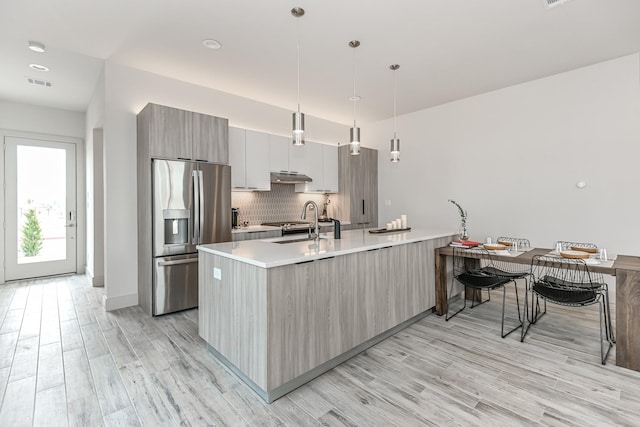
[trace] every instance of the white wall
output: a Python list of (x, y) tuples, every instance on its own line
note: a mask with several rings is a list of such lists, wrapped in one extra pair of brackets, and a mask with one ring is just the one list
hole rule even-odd
[(90, 103), (87, 109), (85, 126), (86, 140), (86, 155), (85, 159), (86, 169), (86, 207), (87, 227), (86, 264), (87, 276), (93, 286), (104, 286), (104, 201), (103, 180), (104, 176), (103, 167), (103, 136), (105, 83), (104, 82), (104, 71), (100, 77)]
[[(389, 140), (392, 134), (391, 120), (370, 125), (366, 130), (367, 135), (378, 135), (372, 143), (379, 149), (379, 211), (381, 224), (407, 212), (410, 226), (443, 226), (457, 231), (459, 222), (456, 208), (446, 201), (455, 198), (469, 213), (468, 226), (472, 240), (503, 235), (528, 237), (534, 246), (549, 247), (557, 240), (593, 242), (613, 253), (640, 254), (639, 198), (640, 172), (640, 55), (636, 54), (398, 117), (398, 135), (401, 140), (401, 161), (395, 165), (388, 161)], [(588, 184), (584, 190), (577, 189), (575, 183), (582, 180)], [(385, 206), (385, 200), (391, 200), (391, 207)]]
[[(227, 118), (230, 124), (275, 134), (286, 135), (290, 133), (291, 111), (225, 93), (170, 79), (153, 74), (121, 66), (107, 61), (105, 68), (104, 138), (105, 186), (105, 264), (106, 308), (111, 309), (137, 304), (136, 150), (136, 115), (146, 104), (150, 102)], [(307, 139), (322, 142), (335, 142), (349, 134), (347, 126), (313, 118), (306, 117)]]
[(0, 100), (0, 129), (4, 129), (51, 135), (56, 135), (68, 137), (75, 137), (84, 139), (85, 114), (83, 113), (37, 106)]

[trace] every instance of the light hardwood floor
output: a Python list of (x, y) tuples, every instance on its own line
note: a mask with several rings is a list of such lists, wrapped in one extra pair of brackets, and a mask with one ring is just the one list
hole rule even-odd
[(640, 425), (640, 374), (615, 366), (615, 352), (604, 367), (599, 364), (597, 308), (569, 309), (549, 305), (549, 313), (531, 330), (524, 344), (515, 333), (505, 339), (499, 338), (501, 300), (496, 294), (491, 302), (462, 313), (448, 322), (433, 314), (267, 406), (211, 356), (197, 333), (197, 310), (192, 310), (151, 319), (136, 307), (106, 313), (101, 304), (103, 289), (90, 287), (82, 275), (0, 285), (0, 426), (41, 425), (45, 426), (84, 425), (162, 426), (189, 425), (387, 426), (450, 425)]

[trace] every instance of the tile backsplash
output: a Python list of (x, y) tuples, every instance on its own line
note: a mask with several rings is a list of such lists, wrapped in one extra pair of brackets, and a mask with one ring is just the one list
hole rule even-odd
[[(295, 193), (295, 185), (271, 183), (271, 191), (247, 192), (232, 192), (232, 207), (239, 209), (238, 222), (248, 221), (250, 225), (258, 225), (265, 222), (271, 222), (287, 220), (299, 220), (301, 215), (303, 205), (306, 201), (311, 200), (317, 203), (319, 210), (318, 214), (320, 217), (327, 196), (319, 194)], [(332, 205), (337, 199), (337, 195), (331, 194), (329, 197), (330, 201), (328, 214), (331, 216)], [(307, 214), (307, 221), (313, 213), (309, 210)]]

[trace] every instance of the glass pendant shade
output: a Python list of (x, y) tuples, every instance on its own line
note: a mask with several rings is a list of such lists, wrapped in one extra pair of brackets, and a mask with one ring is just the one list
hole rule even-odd
[[(396, 78), (394, 73), (393, 84), (393, 126), (394, 128), (393, 137), (390, 141), (390, 162), (396, 163), (400, 161), (400, 141), (397, 137), (396, 133), (397, 129), (397, 103)], [(394, 64), (389, 67), (394, 72), (401, 67), (397, 64)]]
[(292, 117), (293, 121), (293, 128), (292, 137), (293, 145), (297, 146), (301, 146), (305, 144), (304, 135), (304, 114), (298, 111), (293, 113)]
[(359, 155), (360, 153), (360, 129), (361, 128), (353, 126), (355, 127), (350, 128), (350, 154), (353, 155)]
[(390, 158), (391, 162), (399, 162), (400, 160), (400, 140), (394, 136), (394, 138), (390, 140)]

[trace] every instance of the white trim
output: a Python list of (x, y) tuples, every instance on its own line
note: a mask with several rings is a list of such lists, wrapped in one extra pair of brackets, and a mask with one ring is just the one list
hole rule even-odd
[(95, 276), (93, 274), (85, 265), (85, 275), (87, 278), (90, 284), (94, 287), (104, 287), (104, 277), (103, 275)]
[(113, 297), (105, 297), (104, 302), (104, 306), (106, 311), (111, 311), (116, 310), (122, 308), (138, 305), (138, 296), (136, 292), (135, 294), (131, 294)]

